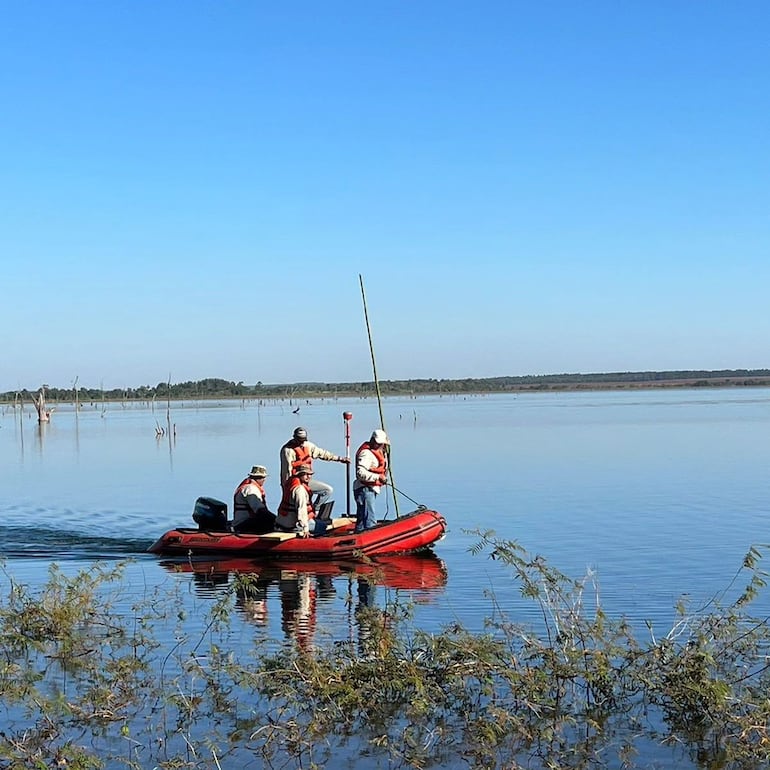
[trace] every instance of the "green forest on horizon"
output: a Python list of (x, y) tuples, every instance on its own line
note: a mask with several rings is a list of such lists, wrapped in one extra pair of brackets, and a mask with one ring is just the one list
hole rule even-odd
[[(696, 370), (506, 376), (487, 378), (383, 380), (378, 383), (382, 396), (410, 396), (444, 394), (473, 394), (539, 391), (657, 388), (678, 387), (741, 387), (770, 385), (770, 369)], [(377, 395), (374, 381), (330, 383), (306, 382), (282, 384), (265, 384), (258, 382), (252, 385), (215, 378), (177, 383), (160, 382), (156, 385), (109, 389), (80, 387), (58, 388), (45, 384), (33, 390), (25, 389), (0, 393), (0, 401), (7, 403), (30, 400), (43, 388), (48, 402), (111, 400), (127, 400), (138, 401), (225, 398), (264, 399), (321, 398), (345, 396), (365, 397)]]

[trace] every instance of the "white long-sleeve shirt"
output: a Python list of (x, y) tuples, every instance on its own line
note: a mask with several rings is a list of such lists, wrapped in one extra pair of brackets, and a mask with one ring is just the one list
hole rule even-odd
[[(355, 479), (353, 486), (354, 490), (373, 483), (379, 481), (380, 477), (378, 473), (373, 473), (370, 469), (379, 466), (379, 460), (370, 449), (366, 448), (361, 450), (356, 454)], [(381, 486), (377, 485), (372, 488), (375, 494), (379, 494)], [(386, 470), (384, 475), (387, 475), (387, 466), (388, 462), (386, 454), (385, 459)]]
[[(297, 457), (292, 441), (290, 441), (281, 448), (280, 457), (280, 482), (282, 486), (292, 474), (292, 463), (296, 461)], [(325, 449), (321, 448), (309, 441), (305, 441), (302, 445), (309, 453), (311, 459), (318, 459), (328, 461), (340, 461), (343, 459), (338, 455)]]
[(263, 489), (253, 480), (242, 488), (235, 494), (234, 503), (234, 516), (233, 525), (236, 526), (267, 508)]
[(297, 527), (301, 528), (307, 534), (309, 527), (309, 513), (308, 508), (310, 504), (310, 497), (305, 487), (301, 484), (297, 484), (291, 491), (291, 510), (287, 511), (285, 515), (281, 515), (281, 507), (279, 507), (279, 514), (277, 520), (281, 527), (291, 530)]

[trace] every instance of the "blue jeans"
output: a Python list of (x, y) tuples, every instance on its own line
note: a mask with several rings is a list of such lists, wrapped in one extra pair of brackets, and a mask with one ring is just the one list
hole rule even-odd
[(375, 508), (376, 494), (371, 487), (363, 486), (354, 490), (354, 497), (356, 504), (356, 519), (355, 532), (359, 532), (374, 527), (377, 523), (375, 512)]
[(321, 521), (314, 518), (309, 521), (309, 531), (313, 536), (317, 536), (323, 534), (326, 530), (328, 526), (329, 522), (327, 521)]
[[(309, 520), (308, 525), (308, 530), (311, 536), (323, 534), (326, 530), (329, 524), (327, 521), (321, 521), (314, 518)], [(288, 529), (277, 524), (275, 528), (279, 531), (297, 533), (301, 532), (301, 528), (298, 523), (293, 529)]]

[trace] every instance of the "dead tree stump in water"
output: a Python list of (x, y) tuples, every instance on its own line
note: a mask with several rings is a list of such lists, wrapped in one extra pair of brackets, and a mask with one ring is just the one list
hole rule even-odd
[(37, 394), (32, 399), (38, 415), (38, 422), (42, 423), (50, 421), (51, 410), (46, 409), (45, 400), (45, 388), (41, 387)]

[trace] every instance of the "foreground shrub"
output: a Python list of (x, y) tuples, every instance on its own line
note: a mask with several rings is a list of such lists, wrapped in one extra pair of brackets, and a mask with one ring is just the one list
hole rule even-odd
[(356, 610), (357, 638), (352, 642), (267, 651), (258, 645), (247, 655), (237, 640), (241, 621), (232, 608), (258, 589), (252, 578), (239, 578), (210, 605), (206, 619), (185, 617), (178, 595), (155, 593), (133, 601), (121, 566), (92, 568), (69, 579), (54, 565), (44, 586), (32, 592), (6, 575), (0, 607), (0, 683), (3, 693), (0, 739), (0, 768), (79, 768), (340, 767), (400, 767), (569, 768), (683, 766), (710, 768), (761, 768), (770, 762), (768, 653), (770, 638), (765, 620), (753, 618), (747, 611), (764, 586), (759, 549), (751, 548), (741, 569), (749, 578), (744, 592), (722, 606), (725, 594), (699, 610), (680, 605), (675, 625), (660, 639), (649, 629), (643, 642), (623, 618), (608, 618), (603, 611), (592, 576), (574, 580), (491, 533), (477, 533), (476, 554), (501, 561), (510, 569), (512, 584), (540, 609), (536, 630), (510, 621), (495, 608), (482, 634), (452, 624), (436, 634), (411, 629), (411, 608), (398, 602)]

